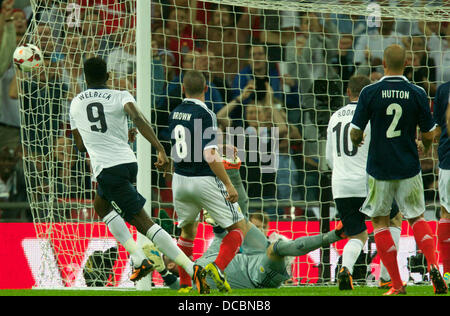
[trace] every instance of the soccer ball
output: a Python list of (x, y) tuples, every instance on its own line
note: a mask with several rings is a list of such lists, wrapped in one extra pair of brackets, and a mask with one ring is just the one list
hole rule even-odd
[(41, 66), (44, 62), (42, 53), (40, 49), (36, 46), (32, 44), (23, 44), (22, 46), (18, 46), (15, 51), (13, 55), (14, 64), (21, 70), (25, 72), (28, 72)]

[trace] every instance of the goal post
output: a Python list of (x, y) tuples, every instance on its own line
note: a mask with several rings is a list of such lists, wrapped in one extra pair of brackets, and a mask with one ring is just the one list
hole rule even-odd
[[(151, 122), (152, 97), (152, 86), (151, 81), (152, 77), (151, 68), (152, 53), (151, 38), (151, 9), (151, 1), (136, 1), (136, 89), (137, 101), (140, 109), (149, 122)], [(138, 134), (137, 141), (137, 148), (136, 152), (137, 156), (139, 169), (137, 181), (137, 188), (147, 200), (145, 208), (149, 216), (152, 216), (151, 209), (152, 196), (151, 179), (152, 170), (151, 165), (151, 161), (152, 149), (150, 143), (140, 134)], [(137, 282), (136, 287), (139, 290), (150, 290), (152, 281), (151, 275), (150, 275)], [(141, 248), (145, 243), (146, 237), (137, 232), (137, 243)]]
[[(85, 88), (81, 62), (90, 56), (101, 56), (107, 60), (111, 88), (130, 91), (166, 149), (170, 154), (170, 136), (167, 132), (168, 115), (183, 99), (181, 85), (183, 73), (191, 69), (202, 71), (209, 84), (205, 103), (216, 114), (219, 127), (239, 134), (237, 144), (242, 162), (240, 176), (249, 199), (249, 214), (260, 219), (265, 233), (277, 232), (291, 238), (313, 235), (333, 229), (339, 219), (331, 195), (330, 174), (325, 155), (326, 133), (330, 116), (348, 102), (346, 87), (350, 76), (361, 73), (376, 82), (383, 74), (380, 60), (385, 42), (402, 44), (407, 52), (406, 78), (426, 90), (432, 106), (435, 89), (450, 78), (449, 49), (449, 3), (442, 0), (384, 0), (376, 1), (354, 0), (208, 0), (82, 0), (56, 1), (31, 0), (33, 18), (21, 43), (32, 42), (44, 52), (45, 66), (28, 73), (15, 72), (20, 110), (24, 168), (28, 197), (39, 242), (36, 246), (43, 259), (42, 265), (34, 267), (37, 287), (85, 287), (90, 285), (132, 287), (128, 254), (117, 243), (93, 210), (96, 182), (92, 179), (88, 155), (77, 151), (69, 129), (68, 112), (71, 99)], [(151, 164), (156, 155), (148, 142), (138, 133), (136, 144), (130, 144), (136, 153), (139, 166), (137, 189), (147, 200), (146, 209), (153, 218), (175, 222), (170, 176), (164, 178)], [(332, 284), (345, 241), (341, 241), (296, 259), (292, 266), (292, 279), (287, 285)], [(437, 146), (433, 145), (433, 157), (421, 159), (427, 208), (425, 218), (435, 223), (440, 205), (437, 187)], [(402, 277), (418, 279), (408, 266), (409, 257), (416, 255), (416, 246), (410, 230), (404, 225), (402, 229), (399, 260)], [(363, 282), (377, 278), (380, 273), (373, 240), (369, 239), (364, 249), (368, 263)], [(194, 258), (198, 258), (205, 250), (213, 236), (211, 225), (202, 223), (194, 246)], [(274, 172), (264, 172), (272, 167), (267, 150), (271, 135), (271, 128), (278, 128), (278, 150), (274, 152), (277, 162)], [(103, 270), (111, 261), (111, 256), (116, 257), (112, 273), (93, 276), (83, 274), (99, 258)], [(157, 274), (137, 283), (137, 288), (147, 290), (164, 284)], [(352, 146), (343, 129), (339, 130), (342, 155), (351, 152)], [(140, 246), (146, 239), (130, 227)], [(258, 139), (256, 149), (249, 146), (253, 136)], [(173, 226), (168, 233), (177, 235)]]

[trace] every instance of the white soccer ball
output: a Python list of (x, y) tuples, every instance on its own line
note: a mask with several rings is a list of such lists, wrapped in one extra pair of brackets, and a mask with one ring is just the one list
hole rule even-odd
[(25, 72), (28, 72), (41, 66), (44, 62), (43, 55), (40, 49), (36, 46), (32, 44), (27, 43), (17, 47), (13, 55), (14, 64), (21, 70)]

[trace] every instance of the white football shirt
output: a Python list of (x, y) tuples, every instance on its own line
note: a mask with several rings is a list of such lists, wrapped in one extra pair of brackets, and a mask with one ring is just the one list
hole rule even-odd
[(136, 157), (128, 143), (128, 126), (127, 115), (124, 109), (124, 105), (129, 102), (136, 103), (134, 97), (127, 91), (122, 91), (106, 89), (88, 89), (76, 96), (72, 101), (70, 107), (70, 122), (72, 130), (78, 129), (90, 158), (94, 177), (97, 177), (103, 169), (126, 163), (137, 162)]
[(357, 104), (352, 102), (335, 112), (330, 119), (327, 130), (326, 158), (329, 166), (332, 170), (332, 190), (333, 198), (363, 197), (367, 197), (367, 182), (368, 178), (366, 170), (369, 142), (370, 144), (370, 125), (367, 126), (365, 132), (364, 145), (355, 148), (350, 139), (351, 123)]

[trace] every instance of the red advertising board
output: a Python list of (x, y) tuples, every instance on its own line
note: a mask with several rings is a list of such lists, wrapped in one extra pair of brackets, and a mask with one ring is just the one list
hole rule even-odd
[[(35, 287), (85, 287), (82, 271), (88, 257), (96, 250), (104, 250), (116, 245), (114, 238), (109, 233), (103, 223), (85, 224), (53, 224), (50, 236), (47, 240), (39, 238), (33, 223), (0, 223), (0, 289), (25, 289)], [(293, 264), (293, 278), (300, 283), (316, 283), (319, 276), (320, 249), (303, 256), (298, 257)], [(269, 233), (277, 232), (291, 239), (319, 233), (319, 222), (313, 221), (305, 222), (271, 222), (269, 226)], [(406, 266), (406, 257), (416, 254), (416, 247), (411, 230), (405, 221), (402, 228), (402, 237), (400, 243), (399, 264), (403, 280), (407, 280), (409, 276)], [(115, 276), (110, 284), (114, 286), (121, 286), (130, 287), (134, 285), (128, 280), (130, 271), (127, 255), (123, 248), (119, 246), (119, 259), (114, 267)], [(200, 223), (194, 249), (194, 258), (198, 258), (207, 248), (213, 237), (212, 227)], [(346, 242), (344, 240), (331, 245), (330, 252), (332, 267), (332, 280), (334, 277), (334, 268)], [(375, 258), (372, 263), (370, 269), (377, 276), (379, 268), (378, 263), (379, 259)], [(39, 237), (43, 231), (48, 233), (49, 226), (41, 225), (39, 229)], [(161, 279), (155, 274), (154, 281), (156, 285), (162, 285)], [(436, 232), (436, 222), (430, 222), (434, 232)], [(369, 233), (372, 232), (368, 221)], [(331, 222), (333, 228), (336, 222)], [(53, 281), (48, 281), (50, 275)], [(90, 236), (81, 238), (76, 236)]]

